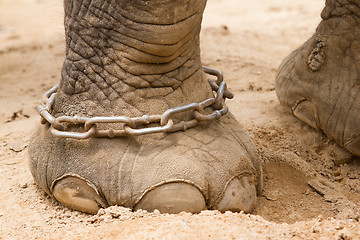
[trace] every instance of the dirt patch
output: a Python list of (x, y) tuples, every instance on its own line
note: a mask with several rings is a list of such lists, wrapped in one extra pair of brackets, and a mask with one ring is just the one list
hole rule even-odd
[(259, 197), (258, 206), (255, 211), (254, 214), (261, 216), (267, 220), (279, 223), (293, 223), (299, 221), (306, 221), (321, 216), (326, 218), (334, 215), (331, 203), (325, 201), (314, 189), (309, 186), (307, 177), (300, 171), (286, 164), (276, 163), (269, 163), (264, 166), (264, 190), (261, 196)]

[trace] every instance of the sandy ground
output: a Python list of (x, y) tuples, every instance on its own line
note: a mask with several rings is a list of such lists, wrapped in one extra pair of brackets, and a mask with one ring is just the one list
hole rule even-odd
[(275, 96), (274, 81), (277, 67), (285, 56), (311, 36), (320, 20), (320, 12), (324, 4), (324, 0), (305, 0), (301, 1), (283, 0), (272, 1), (264, 0), (209, 0), (202, 31), (202, 56), (204, 64), (223, 70), (228, 85), (237, 96), (228, 102), (230, 109), (254, 140), (264, 163), (265, 183), (264, 192), (259, 198), (257, 207), (253, 215), (229, 212), (222, 214), (216, 211), (206, 211), (196, 215), (186, 214), (170, 215), (140, 211), (135, 213), (120, 207), (112, 207), (92, 216), (64, 208), (37, 188), (27, 167), (27, 145), (34, 125), (40, 119), (35, 109), (45, 91), (59, 81), (62, 61), (64, 57), (64, 42), (62, 22), (62, 1), (48, 0), (0, 0), (0, 239), (215, 239), (360, 239), (360, 159), (343, 150), (325, 136), (302, 123), (283, 110)]

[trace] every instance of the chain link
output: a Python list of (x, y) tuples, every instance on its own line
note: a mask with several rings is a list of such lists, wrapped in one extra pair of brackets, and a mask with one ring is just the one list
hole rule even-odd
[[(204, 72), (217, 77), (217, 79), (207, 79), (212, 89), (216, 94), (214, 98), (210, 98), (200, 103), (191, 103), (183, 106), (172, 108), (167, 110), (161, 115), (145, 115), (141, 117), (137, 117), (131, 118), (126, 116), (106, 117), (96, 117), (66, 116), (61, 116), (56, 118), (51, 114), (52, 112), (58, 85), (56, 85), (45, 93), (42, 100), (45, 105), (36, 107), (42, 118), (42, 124), (50, 123), (50, 132), (57, 137), (63, 138), (86, 139), (92, 137), (109, 137), (109, 138), (134, 135), (133, 136), (157, 133), (167, 133), (181, 131), (194, 127), (202, 122), (209, 122), (217, 120), (228, 112), (228, 108), (225, 104), (225, 99), (234, 97), (233, 93), (228, 89), (226, 84), (223, 80), (223, 74), (218, 70), (203, 66)], [(182, 121), (176, 124), (171, 118), (176, 114), (192, 111), (194, 119), (187, 121)], [(103, 124), (106, 123), (123, 123), (123, 129), (116, 129), (102, 130), (98, 129), (98, 124)], [(79, 125), (83, 131), (79, 132), (65, 131), (67, 124)], [(208, 115), (204, 115), (204, 109), (213, 106), (214, 111)], [(152, 123), (157, 123), (161, 126), (151, 127), (147, 127)]]

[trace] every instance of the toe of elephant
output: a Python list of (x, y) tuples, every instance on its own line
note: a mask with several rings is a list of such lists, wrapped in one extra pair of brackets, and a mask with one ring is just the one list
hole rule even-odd
[(360, 156), (360, 136), (358, 136), (356, 137), (352, 140), (344, 144), (344, 147), (349, 151), (354, 154), (358, 156)]
[(293, 114), (299, 119), (317, 130), (321, 130), (320, 129), (318, 126), (318, 119), (317, 115), (316, 110), (313, 103), (309, 100), (305, 99), (300, 99), (302, 100), (298, 101), (292, 109)]
[(179, 213), (183, 211), (193, 213), (198, 213), (202, 211), (207, 209), (205, 199), (201, 192), (195, 187), (189, 184), (185, 183), (167, 183), (154, 188), (147, 192), (137, 204), (134, 208), (134, 210), (143, 209), (151, 212), (156, 209), (163, 213)]
[(100, 195), (95, 186), (94, 186), (89, 182), (77, 176), (66, 176), (54, 182), (53, 191), (53, 195), (55, 199), (56, 199), (65, 206), (73, 209), (88, 213), (96, 214), (100, 208), (108, 206), (107, 202)]
[(230, 181), (226, 188), (223, 196), (217, 206), (217, 209), (222, 212), (229, 211), (238, 212), (243, 211), (247, 213), (252, 212), (254, 208), (256, 203), (257, 197), (256, 184), (249, 182), (248, 177), (244, 177), (240, 178), (236, 177)]
[[(293, 111), (294, 114), (298, 113), (299, 116), (295, 115), (297, 118), (304, 116), (305, 120), (300, 119), (313, 126), (313, 121), (309, 117), (309, 108), (311, 104), (310, 100), (314, 100), (314, 95), (318, 94), (317, 89), (322, 83), (324, 78), (323, 73), (324, 69), (327, 65), (325, 61), (324, 62), (325, 57), (324, 42), (315, 35), (287, 56), (284, 59), (279, 66), (275, 80), (275, 92), (282, 106), (283, 106), (289, 111)], [(300, 103), (299, 107), (295, 113), (293, 108), (298, 105)]]

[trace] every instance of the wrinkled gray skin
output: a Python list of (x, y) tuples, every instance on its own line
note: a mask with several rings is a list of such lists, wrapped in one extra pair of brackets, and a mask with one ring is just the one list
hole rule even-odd
[[(38, 126), (29, 146), (30, 168), (37, 184), (49, 194), (66, 206), (85, 212), (96, 213), (99, 208), (111, 205), (119, 205), (135, 209), (145, 209), (151, 211), (158, 208), (161, 212), (177, 213), (182, 211), (197, 212), (206, 209), (213, 209), (250, 212), (254, 208), (257, 193), (261, 191), (262, 180), (261, 165), (252, 141), (229, 112), (217, 122), (172, 134), (158, 134), (135, 137), (126, 137), (113, 139), (97, 138), (86, 140), (78, 140), (54, 137), (49, 131), (49, 124)], [(147, 114), (160, 114), (169, 108), (195, 102), (200, 102), (213, 96), (201, 66), (199, 42), (202, 15), (207, 0), (107, 0), (91, 0), (77, 1), (65, 0), (66, 58), (63, 65), (60, 86), (55, 100), (54, 115), (107, 116), (125, 115), (131, 117)], [(178, 117), (184, 120), (192, 118), (189, 112)], [(101, 125), (103, 129), (120, 127), (115, 125)]]
[(276, 93), (282, 105), (300, 119), (316, 129), (321, 130), (328, 136), (352, 153), (360, 156), (360, 40), (360, 0), (327, 0), (324, 9), (321, 14), (322, 20), (313, 36), (304, 44), (292, 53), (284, 60), (279, 69), (276, 80)]

